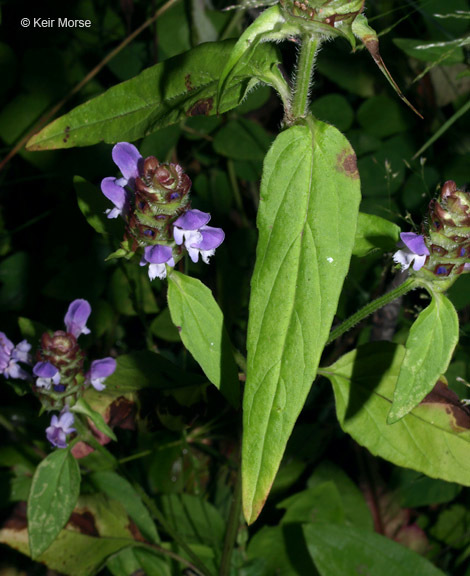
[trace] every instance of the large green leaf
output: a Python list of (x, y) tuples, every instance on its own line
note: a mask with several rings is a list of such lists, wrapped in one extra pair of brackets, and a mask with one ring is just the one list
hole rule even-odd
[(386, 421), (405, 351), (404, 347), (386, 342), (378, 342), (361, 347), (340, 358), (337, 362), (321, 371), (332, 383), (335, 395), (337, 416), (342, 428), (373, 454), (381, 457), (397, 465), (413, 469), (432, 477), (470, 486), (470, 463), (467, 456), (470, 446), (470, 416), (468, 410), (462, 406), (457, 397), (442, 382), (419, 406), (395, 424), (389, 425)]
[(354, 241), (360, 195), (360, 187), (354, 152), (345, 137), (333, 126), (310, 119), (307, 125), (292, 127), (279, 135), (265, 160), (258, 218), (259, 238), (256, 264), (252, 281), (248, 335), (248, 368), (244, 402), (244, 425), (242, 461), (244, 512), (249, 523), (256, 519), (267, 497), (281, 460), (287, 441), (316, 374), (319, 359), (328, 336), (345, 276), (347, 272)]
[[(202, 44), (194, 49), (151, 67), (132, 79), (113, 87), (103, 94), (79, 106), (45, 127), (28, 142), (28, 150), (41, 150), (91, 145), (103, 141), (111, 144), (123, 140), (133, 141), (166, 126), (196, 115), (214, 115), (217, 109), (217, 86), (220, 74), (234, 46), (234, 40)], [(241, 62), (229, 80), (219, 112), (224, 112), (237, 106), (260, 79), (267, 83), (272, 79), (282, 78), (277, 68), (279, 61), (275, 47), (265, 44), (257, 49), (252, 58), (246, 63)]]
[(51, 545), (67, 522), (77, 502), (80, 489), (80, 470), (77, 462), (68, 449), (59, 449), (52, 453), (40, 463), (34, 475), (28, 502), (29, 545), (32, 558), (37, 558)]
[(239, 386), (237, 369), (232, 352), (230, 341), (224, 325), (223, 314), (209, 289), (200, 281), (180, 273), (173, 271), (168, 279), (168, 305), (173, 323), (178, 327), (182, 341), (203, 369), (207, 377), (226, 397), (235, 407), (239, 404)]
[(403, 576), (404, 574), (426, 576), (444, 576), (444, 574), (427, 560), (411, 550), (381, 535), (370, 531), (338, 524), (316, 523), (303, 526), (303, 530), (308, 549), (317, 568), (322, 576), (338, 576), (366, 574), (370, 576)]
[(406, 352), (397, 382), (392, 405), (387, 421), (392, 424), (404, 416), (417, 405), (432, 390), (440, 375), (445, 373), (448, 367), (455, 347), (459, 338), (459, 326), (458, 317), (453, 305), (445, 295), (438, 293), (432, 295), (431, 304), (420, 313), (417, 319), (412, 326), (406, 342)]

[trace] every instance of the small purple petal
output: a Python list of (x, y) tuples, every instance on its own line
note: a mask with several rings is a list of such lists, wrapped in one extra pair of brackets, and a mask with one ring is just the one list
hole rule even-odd
[(77, 299), (70, 304), (64, 320), (67, 331), (77, 338), (82, 334), (89, 334), (90, 330), (86, 327), (86, 323), (91, 313), (91, 305), (85, 300), (81, 299)]
[(109, 357), (100, 360), (96, 360), (92, 362), (90, 371), (91, 379), (98, 378), (106, 378), (113, 374), (116, 368), (116, 359)]
[(429, 255), (429, 251), (425, 243), (423, 236), (410, 232), (405, 233), (401, 233), (400, 237), (402, 241), (411, 252), (418, 255)]
[(174, 226), (179, 228), (183, 230), (197, 230), (208, 223), (211, 217), (210, 214), (209, 214), (196, 209), (188, 211), (182, 215), (174, 222)]
[(0, 348), (4, 349), (8, 354), (9, 355), (13, 349), (14, 345), (3, 332), (0, 332)]
[(117, 143), (113, 148), (112, 155), (113, 160), (120, 170), (123, 176), (127, 181), (131, 181), (139, 176), (139, 164), (142, 157), (141, 155), (135, 146), (126, 142)]
[(32, 360), (31, 356), (29, 352), (30, 352), (32, 346), (26, 340), (22, 340), (13, 350), (12, 353), (12, 358), (17, 361), (22, 362), (27, 364), (31, 364)]
[(107, 198), (114, 204), (115, 208), (111, 211), (110, 211), (113, 215), (112, 216), (108, 215), (108, 218), (114, 218), (121, 214), (127, 204), (128, 197), (127, 192), (123, 187), (118, 184), (116, 178), (108, 177), (103, 179), (101, 183), (101, 189), (106, 198)]
[(58, 373), (58, 369), (55, 366), (48, 362), (38, 362), (33, 369), (33, 373), (37, 376), (41, 378), (47, 378), (51, 379)]
[(224, 239), (225, 235), (222, 229), (207, 226), (203, 226), (199, 231), (202, 235), (202, 240), (195, 244), (191, 244), (191, 247), (199, 249), (200, 251), (204, 251), (213, 250), (220, 246)]
[(144, 251), (143, 260), (151, 264), (163, 264), (169, 262), (170, 259), (172, 259), (172, 248), (169, 246), (161, 245), (157, 245), (151, 246), (147, 246)]

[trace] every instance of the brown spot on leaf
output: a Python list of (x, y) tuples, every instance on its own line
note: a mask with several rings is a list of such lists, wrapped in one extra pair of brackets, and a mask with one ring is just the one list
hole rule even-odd
[(465, 431), (470, 429), (470, 409), (462, 404), (457, 394), (450, 389), (444, 381), (440, 379), (436, 384), (432, 391), (424, 398), (421, 404), (438, 404), (442, 406), (450, 417), (450, 422), (453, 429), (460, 432)]
[(357, 160), (356, 156), (354, 152), (348, 154), (349, 150), (343, 150), (337, 157), (337, 170), (345, 173), (349, 177), (353, 179), (359, 179), (359, 173), (357, 167)]
[(83, 534), (98, 537), (99, 533), (96, 527), (95, 519), (92, 513), (87, 510), (82, 511), (84, 512), (73, 512), (71, 515), (67, 526), (74, 529)]
[(213, 98), (205, 98), (207, 99), (202, 99), (195, 102), (186, 112), (186, 116), (190, 117), (202, 115), (208, 116), (213, 107)]

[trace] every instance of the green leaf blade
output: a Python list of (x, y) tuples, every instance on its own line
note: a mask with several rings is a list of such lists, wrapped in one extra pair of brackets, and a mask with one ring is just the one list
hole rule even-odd
[(455, 347), (459, 338), (459, 326), (458, 317), (453, 305), (447, 297), (442, 294), (437, 293), (432, 295), (432, 300), (429, 306), (421, 312), (411, 328), (406, 344), (406, 350), (395, 390), (393, 402), (388, 418), (389, 425), (396, 422), (418, 405), (428, 393), (432, 390), (438, 379), (447, 370)]
[(278, 136), (265, 161), (261, 190), (260, 207), (257, 224), (260, 232), (255, 270), (253, 275), (248, 334), (248, 368), (244, 402), (244, 433), (242, 455), (243, 496), (245, 516), (250, 523), (256, 519), (270, 490), (288, 439), (315, 376), (321, 353), (327, 339), (344, 279), (348, 270), (355, 234), (360, 192), (354, 152), (342, 134), (333, 127), (318, 121), (312, 121), (311, 125), (292, 127)]
[(67, 522), (77, 502), (80, 489), (80, 470), (77, 462), (68, 449), (61, 449), (52, 453), (40, 463), (34, 475), (28, 501), (28, 511), (29, 543), (32, 559), (38, 558), (53, 542)]
[(177, 272), (173, 271), (168, 279), (168, 305), (173, 323), (178, 327), (183, 343), (200, 365), (207, 377), (226, 397), (233, 406), (237, 406), (239, 401), (239, 390), (238, 373), (234, 360), (228, 335), (224, 325), (223, 314), (209, 289), (198, 280)]

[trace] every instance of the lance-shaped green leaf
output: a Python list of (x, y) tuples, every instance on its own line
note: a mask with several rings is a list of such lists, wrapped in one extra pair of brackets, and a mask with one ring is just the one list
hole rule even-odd
[(72, 409), (72, 413), (73, 412), (81, 414), (85, 416), (91, 420), (98, 430), (113, 440), (118, 441), (113, 431), (106, 423), (102, 415), (91, 408), (91, 407), (82, 396), (75, 404)]
[(446, 372), (459, 337), (459, 325), (457, 313), (451, 301), (444, 295), (440, 293), (434, 293), (428, 307), (421, 312), (412, 326), (406, 342), (406, 351), (394, 394), (393, 403), (388, 416), (388, 423), (392, 424), (404, 416), (420, 403), (427, 394), (432, 390), (440, 375)]
[(354, 20), (352, 24), (352, 33), (361, 40), (377, 65), (398, 96), (421, 118), (424, 118), (408, 100), (404, 95), (394, 80), (384, 63), (379, 51), (379, 43), (377, 33), (369, 25), (367, 19), (363, 14), (359, 14)]
[(67, 522), (78, 500), (80, 488), (80, 470), (77, 462), (68, 449), (59, 449), (52, 453), (40, 463), (34, 475), (29, 496), (27, 509), (30, 553), (33, 559), (38, 558), (53, 542)]
[(168, 279), (168, 304), (172, 320), (180, 332), (181, 339), (186, 347), (200, 365), (207, 377), (226, 397), (232, 405), (237, 406), (239, 401), (239, 389), (238, 374), (233, 355), (230, 341), (224, 325), (223, 314), (209, 289), (200, 280), (173, 271)]
[(386, 421), (405, 351), (404, 347), (387, 342), (379, 342), (363, 346), (345, 355), (332, 365), (319, 371), (332, 382), (335, 397), (337, 417), (343, 430), (352, 436), (356, 442), (364, 446), (374, 455), (385, 459), (396, 465), (413, 469), (431, 477), (470, 486), (470, 462), (468, 458), (470, 447), (470, 411), (461, 404), (456, 394), (447, 388), (444, 382), (440, 382), (419, 406), (395, 424), (389, 426)]
[(237, 66), (244, 57), (247, 62), (258, 51), (254, 49), (262, 42), (273, 41), (278, 42), (290, 36), (294, 36), (300, 33), (298, 26), (289, 24), (286, 20), (285, 15), (282, 9), (278, 4), (265, 10), (242, 34), (231, 52), (220, 77), (218, 87), (218, 91), (220, 103), (225, 103), (225, 99), (233, 76), (237, 68)]
[(321, 353), (327, 339), (353, 248), (360, 197), (360, 186), (355, 154), (345, 137), (333, 126), (309, 118), (307, 125), (292, 127), (278, 136), (265, 160), (262, 182), (258, 218), (259, 237), (256, 264), (252, 280), (248, 334), (248, 367), (244, 401), (244, 426), (242, 456), (243, 496), (245, 518), (251, 523), (256, 519), (267, 497), (281, 460), (288, 439), (314, 379)]
[[(234, 40), (202, 44), (194, 49), (151, 67), (132, 79), (113, 87), (101, 95), (79, 106), (45, 127), (28, 142), (28, 150), (42, 150), (91, 145), (100, 142), (114, 143), (120, 141), (133, 141), (166, 126), (196, 115), (215, 115), (217, 108), (217, 86), (221, 71), (226, 63), (234, 45)], [(228, 83), (223, 104), (219, 106), (221, 113), (234, 108), (243, 100), (249, 90), (261, 79), (265, 82), (280, 82), (282, 77), (277, 68), (279, 58), (275, 47), (267, 44), (259, 47), (249, 62), (241, 63)]]

